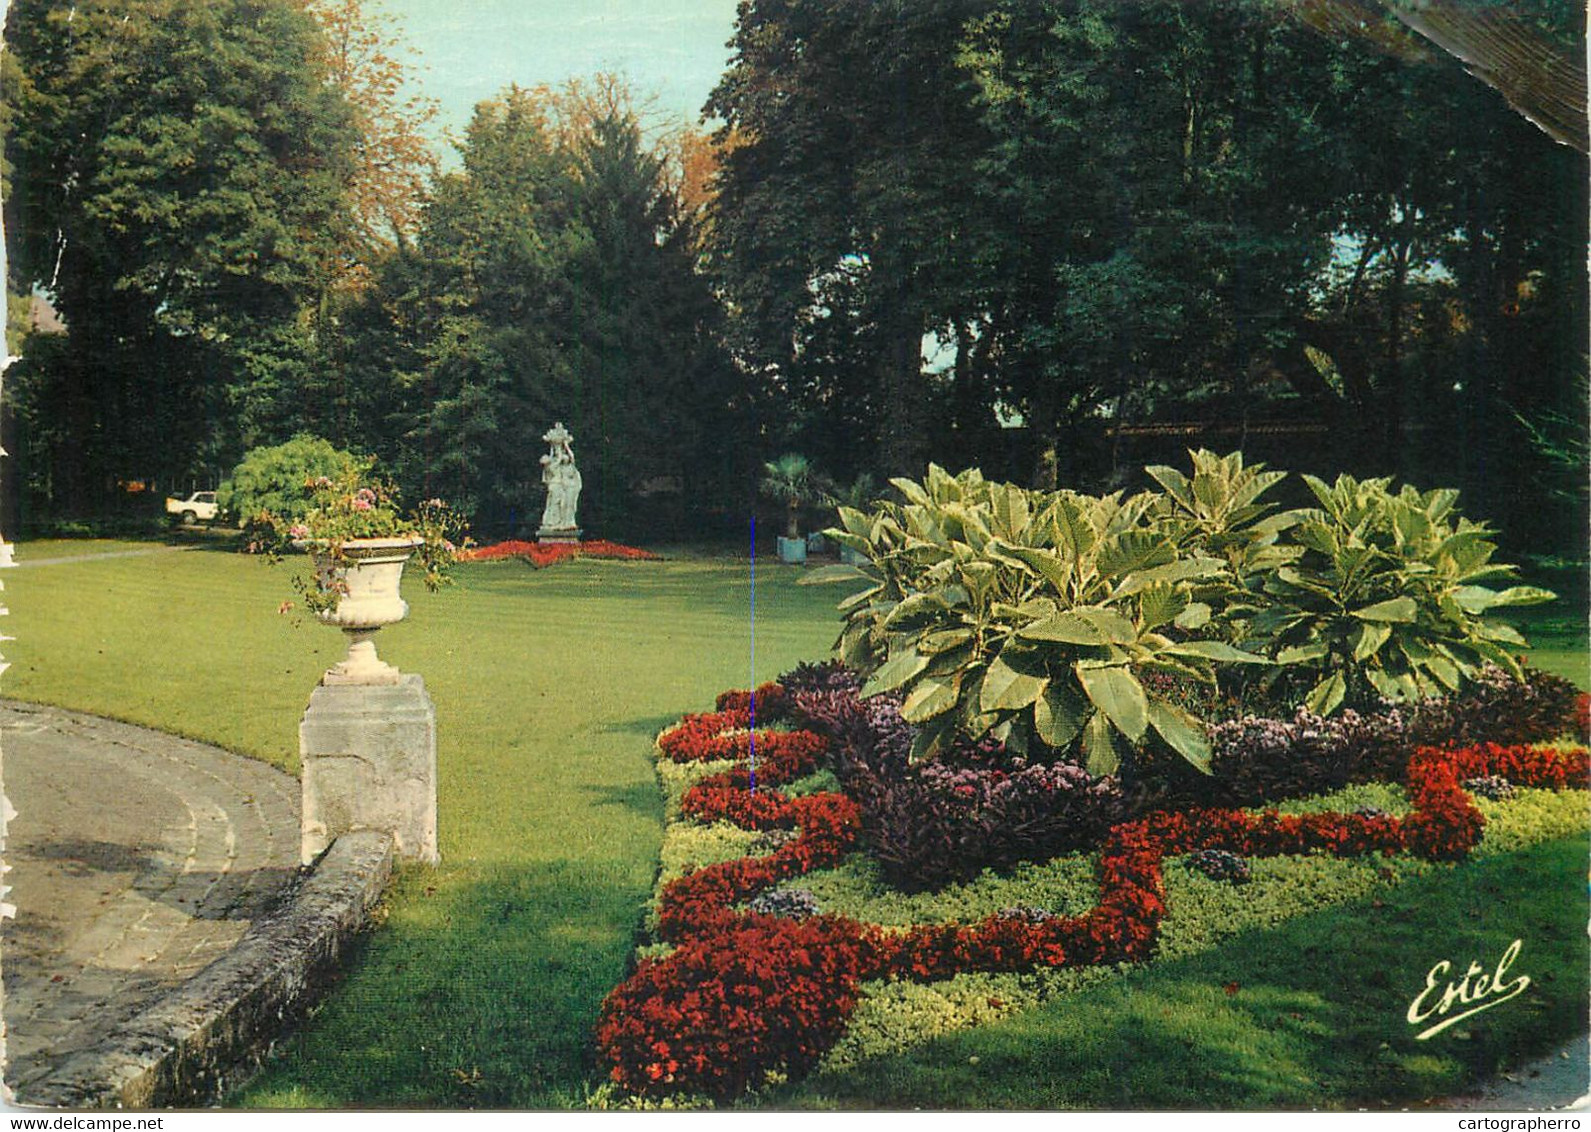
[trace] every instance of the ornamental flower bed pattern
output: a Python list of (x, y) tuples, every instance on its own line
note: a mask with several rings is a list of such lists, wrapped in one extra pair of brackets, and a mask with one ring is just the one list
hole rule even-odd
[(661, 556), (651, 552), (604, 540), (590, 540), (577, 543), (552, 543), (546, 544), (517, 540), (510, 540), (460, 553), (460, 561), (491, 561), (520, 557), (539, 568), (572, 558), (583, 557), (629, 560), (661, 560)]
[[(690, 716), (658, 738), (661, 752), (678, 762), (734, 758), (736, 766), (695, 783), (682, 798), (682, 812), (701, 821), (726, 820), (749, 830), (794, 830), (769, 853), (703, 867), (666, 885), (661, 895), (658, 935), (676, 949), (664, 957), (642, 959), (635, 973), (606, 998), (595, 1037), (615, 1083), (640, 1097), (687, 1093), (727, 1099), (761, 1085), (773, 1071), (796, 1076), (809, 1071), (843, 1034), (863, 981), (888, 977), (925, 982), (975, 970), (989, 972), (1147, 960), (1153, 954), (1166, 907), (1162, 865), (1166, 856), (1219, 853), (1247, 858), (1316, 852), (1346, 857), (1381, 851), (1456, 862), (1479, 841), (1485, 821), (1461, 783), (1494, 774), (1518, 786), (1583, 787), (1589, 771), (1586, 747), (1559, 750), (1494, 744), (1417, 749), (1405, 764), (1411, 812), (1402, 819), (1376, 813), (1322, 813), (1298, 816), (1217, 808), (1153, 812), (1111, 827), (1099, 848), (1099, 904), (1080, 916), (993, 915), (977, 922), (918, 925), (900, 931), (828, 914), (795, 919), (734, 908), (783, 881), (836, 863), (858, 845), (862, 810), (837, 792), (790, 797), (773, 788), (815, 770), (829, 743), (813, 730), (750, 731), (753, 714), (768, 722), (789, 705), (780, 696), (727, 693), (718, 712)], [(753, 791), (750, 761), (755, 751), (757, 788)]]

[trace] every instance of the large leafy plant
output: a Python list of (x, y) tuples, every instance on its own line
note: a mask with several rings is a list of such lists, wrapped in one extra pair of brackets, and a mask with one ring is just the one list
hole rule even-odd
[(868, 585), (840, 604), (847, 621), (838, 645), (842, 659), (870, 675), (863, 694), (903, 690), (902, 716), (921, 727), (912, 754), (920, 759), (940, 751), (959, 730), (974, 738), (992, 736), (1019, 753), (1039, 742), (1057, 749), (1079, 745), (1089, 771), (1102, 775), (1118, 768), (1123, 752), (1154, 734), (1200, 769), (1208, 768), (1209, 748), (1202, 722), (1180, 706), (1147, 690), (1140, 675), (1153, 670), (1212, 683), (1217, 662), (1263, 663), (1263, 659), (1199, 634), (1213, 612), (1194, 593), (1229, 572), (1226, 562), (1212, 555), (1183, 554), (1152, 493), (1092, 497), (1065, 491), (1047, 495), (984, 480), (976, 469), (953, 476), (931, 464), (924, 482), (892, 480), (904, 503), (885, 502), (869, 515), (843, 506), (831, 538), (866, 555), (866, 565), (822, 570), (811, 579), (862, 578)]
[(1250, 626), (1266, 652), (1282, 665), (1310, 672), (1314, 679), (1304, 705), (1320, 715), (1330, 714), (1346, 701), (1374, 699), (1413, 700), (1460, 689), (1487, 662), (1523, 677), (1514, 649), (1527, 643), (1512, 626), (1487, 616), (1495, 609), (1552, 601), (1553, 592), (1521, 584), (1499, 589), (1487, 584), (1516, 578), (1516, 568), (1491, 561), (1496, 550), (1489, 528), (1456, 515), (1457, 491), (1441, 489), (1422, 493), (1406, 485), (1394, 495), (1388, 479), (1359, 480), (1343, 474), (1331, 486), (1311, 475), (1303, 477), (1320, 506), (1300, 513), (1286, 535), (1298, 549), (1296, 557), (1265, 572), (1262, 589), (1267, 602)]

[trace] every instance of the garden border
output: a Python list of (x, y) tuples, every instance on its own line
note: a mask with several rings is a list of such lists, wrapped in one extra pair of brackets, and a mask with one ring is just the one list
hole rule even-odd
[[(1359, 813), (1283, 814), (1203, 807), (1152, 813), (1115, 825), (1099, 848), (1099, 904), (1081, 916), (1033, 919), (996, 914), (971, 924), (918, 924), (897, 932), (832, 914), (795, 920), (733, 909), (733, 905), (789, 878), (835, 862), (852, 848), (860, 831), (860, 808), (845, 795), (822, 792), (796, 797), (755, 787), (781, 785), (814, 770), (828, 741), (811, 731), (757, 731), (753, 692), (726, 692), (713, 713), (690, 714), (657, 738), (659, 755), (674, 762), (734, 761), (732, 768), (697, 780), (680, 798), (681, 815), (701, 821), (725, 820), (749, 830), (795, 829), (796, 838), (764, 856), (748, 856), (701, 867), (661, 886), (657, 936), (676, 947), (668, 956), (646, 958), (605, 1000), (596, 1038), (613, 1080), (625, 1092), (642, 1097), (681, 1092), (727, 1097), (755, 1086), (770, 1069), (796, 1076), (815, 1065), (845, 1029), (862, 980), (883, 975), (928, 982), (960, 972), (1142, 961), (1153, 955), (1166, 906), (1161, 866), (1164, 857), (1213, 848), (1265, 856), (1323, 851), (1336, 857), (1400, 851), (1433, 860), (1461, 860), (1479, 840), (1484, 821), (1463, 782), (1474, 775), (1499, 773), (1518, 784), (1561, 788), (1583, 785), (1589, 768), (1585, 745), (1555, 751), (1524, 744), (1418, 747), (1405, 769), (1412, 810), (1405, 818)], [(782, 690), (767, 697), (784, 709)]]

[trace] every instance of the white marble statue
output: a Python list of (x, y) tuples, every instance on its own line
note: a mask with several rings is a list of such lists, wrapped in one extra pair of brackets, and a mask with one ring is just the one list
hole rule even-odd
[(569, 531), (577, 529), (576, 512), (582, 481), (572, 450), (572, 436), (560, 421), (541, 438), (550, 444), (549, 452), (541, 457), (542, 479), (547, 489), (547, 498), (541, 522), (542, 532)]

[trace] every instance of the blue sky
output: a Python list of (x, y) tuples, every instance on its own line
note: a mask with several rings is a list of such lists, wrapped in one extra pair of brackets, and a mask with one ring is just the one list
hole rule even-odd
[(389, 14), (419, 54), (421, 90), (441, 103), (440, 125), (460, 135), (476, 102), (495, 95), (510, 83), (532, 86), (605, 71), (624, 73), (638, 93), (655, 93), (660, 110), (693, 122), (727, 62), (736, 9), (736, 0), (382, 0), (372, 8)]

